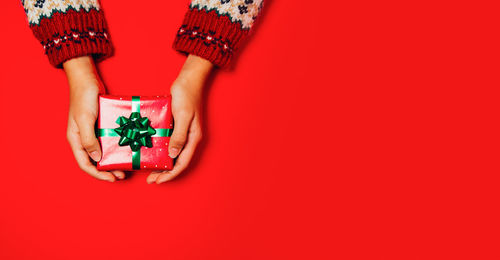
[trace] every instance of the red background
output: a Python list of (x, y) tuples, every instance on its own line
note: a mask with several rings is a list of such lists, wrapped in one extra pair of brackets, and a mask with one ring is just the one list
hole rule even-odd
[[(217, 71), (208, 82), (204, 108), (204, 139), (189, 169), (179, 178), (163, 185), (146, 185), (146, 173), (134, 173), (126, 180), (111, 184), (93, 179), (78, 169), (65, 137), (68, 102), (68, 88), (63, 71), (52, 68), (29, 29), (19, 1), (2, 1), (0, 81), (2, 100), (0, 207), (0, 259), (401, 259), (499, 259), (498, 238), (499, 171), (498, 76), (498, 8), (484, 2), (473, 4), (459, 1), (295, 1), (275, 0), (268, 2), (250, 38), (230, 71)], [(183, 57), (172, 50), (171, 44), (187, 7), (187, 1), (132, 1), (102, 0), (116, 51), (114, 57), (101, 63), (99, 69), (110, 93), (128, 95), (155, 95), (166, 92), (182, 65)]]

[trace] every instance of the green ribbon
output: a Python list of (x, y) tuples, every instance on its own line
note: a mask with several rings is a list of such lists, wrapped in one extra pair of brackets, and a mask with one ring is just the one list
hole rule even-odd
[(173, 129), (159, 128), (155, 129), (150, 126), (150, 120), (146, 117), (141, 117), (140, 112), (140, 96), (132, 96), (132, 111), (129, 118), (121, 116), (115, 122), (120, 126), (113, 129), (98, 129), (98, 137), (120, 137), (118, 144), (121, 146), (130, 146), (132, 153), (132, 169), (140, 169), (140, 163), (141, 157), (140, 150), (142, 146), (152, 148), (152, 144), (151, 137), (167, 137), (171, 136)]

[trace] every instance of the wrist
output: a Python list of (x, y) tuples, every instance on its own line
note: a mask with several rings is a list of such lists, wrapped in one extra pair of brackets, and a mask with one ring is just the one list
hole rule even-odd
[(93, 59), (89, 56), (82, 56), (74, 58), (68, 60), (63, 63), (63, 68), (66, 74), (70, 76), (75, 76), (81, 74), (86, 74), (93, 73), (95, 69)]
[(186, 59), (180, 73), (179, 72), (179, 77), (196, 80), (200, 81), (204, 81), (209, 74), (213, 66), (211, 62), (200, 57), (190, 54)]
[(99, 90), (100, 83), (95, 66), (94, 62), (92, 57), (88, 56), (81, 56), (65, 61), (63, 64), (63, 68), (66, 74), (69, 83), (70, 89), (80, 89), (84, 88), (86, 89), (90, 88)]
[(198, 56), (190, 54), (186, 59), (182, 68), (176, 80), (179, 85), (189, 88), (195, 91), (201, 91), (202, 88), (206, 79), (210, 73), (214, 65), (209, 61)]

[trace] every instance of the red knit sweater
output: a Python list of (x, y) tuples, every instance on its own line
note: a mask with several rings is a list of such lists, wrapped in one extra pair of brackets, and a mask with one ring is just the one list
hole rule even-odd
[[(109, 36), (105, 19), (98, 0), (23, 0), (22, 3), (26, 12), (29, 24), (36, 38), (40, 41), (51, 64), (58, 68), (62, 67), (63, 62), (72, 58), (85, 55), (91, 55), (98, 60), (111, 56), (113, 49)], [(175, 50), (185, 53), (190, 53), (205, 58), (217, 66), (222, 67), (226, 66), (242, 41), (247, 35), (261, 9), (263, 0), (192, 0), (183, 22), (178, 31), (173, 44)]]

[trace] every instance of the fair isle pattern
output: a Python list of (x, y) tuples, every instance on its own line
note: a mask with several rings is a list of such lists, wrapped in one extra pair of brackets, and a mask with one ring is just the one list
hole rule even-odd
[(78, 11), (81, 9), (83, 9), (88, 12), (92, 9), (100, 10), (99, 4), (97, 0), (22, 0), (23, 5), (30, 25), (38, 25), (43, 17), (50, 18), (54, 12), (60, 12), (64, 13), (71, 9)]
[(233, 52), (233, 51), (228, 42), (225, 40), (221, 38), (214, 37), (213, 35), (209, 33), (205, 33), (202, 31), (194, 29), (190, 30), (184, 24), (179, 30), (177, 35), (178, 37), (187, 36), (193, 39), (196, 38), (202, 40), (206, 46), (215, 45), (217, 45), (220, 49), (223, 55), (227, 52)]
[(101, 39), (108, 41), (108, 36), (106, 32), (85, 31), (81, 32), (74, 29), (71, 32), (49, 40), (45, 42), (42, 41), (43, 48), (48, 54), (48, 49), (54, 47), (57, 49), (60, 49), (64, 43), (69, 42), (81, 43), (82, 40), (88, 39), (95, 42), (96, 40)]
[(229, 17), (232, 22), (241, 24), (242, 29), (250, 29), (252, 26), (259, 12), (263, 2), (263, 0), (192, 0), (190, 6), (191, 8), (204, 9), (208, 11), (214, 10), (220, 15), (224, 15)]

